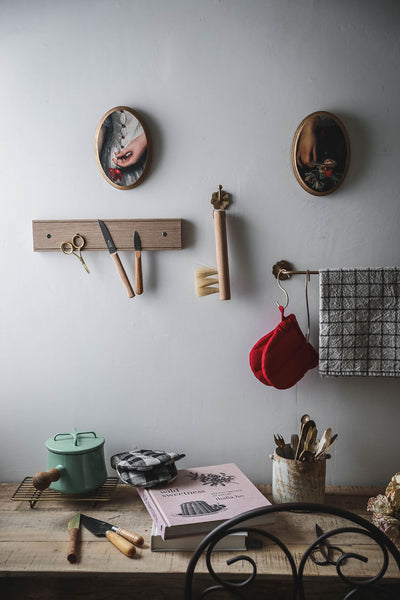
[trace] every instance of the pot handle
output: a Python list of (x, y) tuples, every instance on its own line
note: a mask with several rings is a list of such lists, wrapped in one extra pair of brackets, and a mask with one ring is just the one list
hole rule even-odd
[(65, 436), (72, 437), (74, 441), (74, 446), (78, 446), (78, 436), (83, 435), (92, 434), (95, 438), (97, 437), (96, 433), (92, 431), (78, 432), (76, 428), (74, 427), (71, 432), (65, 433), (59, 433), (54, 436), (54, 441), (56, 441), (58, 437)]
[(35, 474), (32, 481), (33, 485), (37, 490), (42, 491), (48, 488), (52, 482), (59, 481), (61, 474), (58, 468), (51, 468), (48, 472), (42, 471)]

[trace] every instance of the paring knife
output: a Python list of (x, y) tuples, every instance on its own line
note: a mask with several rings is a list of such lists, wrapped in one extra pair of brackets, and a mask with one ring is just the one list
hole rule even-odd
[(133, 557), (136, 551), (135, 545), (140, 547), (144, 542), (143, 537), (139, 535), (119, 527), (97, 519), (81, 514), (81, 523), (92, 533), (97, 536), (104, 536), (124, 554), (129, 557)]
[(127, 291), (130, 298), (134, 297), (135, 295), (125, 271), (118, 255), (117, 250), (115, 246), (109, 231), (107, 227), (103, 221), (98, 220), (99, 225), (106, 243), (108, 249), (116, 265), (119, 274), (125, 286)]
[(68, 529), (70, 533), (70, 540), (68, 549), (67, 558), (70, 563), (75, 563), (77, 560), (77, 547), (79, 535), (80, 519), (80, 513), (78, 513), (72, 517), (68, 523)]
[(141, 252), (141, 242), (140, 237), (137, 231), (135, 231), (134, 234), (135, 263), (135, 284), (136, 294), (141, 295), (143, 292), (143, 280), (142, 275)]

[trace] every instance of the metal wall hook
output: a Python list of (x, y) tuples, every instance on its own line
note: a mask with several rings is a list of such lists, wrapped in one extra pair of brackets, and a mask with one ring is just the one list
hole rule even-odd
[[(286, 309), (289, 303), (289, 297), (287, 292), (282, 285), (280, 281), (280, 276), (284, 269), (280, 269), (278, 272), (277, 277), (277, 282), (279, 287), (285, 295), (286, 302), (284, 306), (283, 305), (283, 309)], [(276, 303), (279, 306), (277, 307), (282, 306), (277, 300)]]
[[(272, 270), (273, 275), (276, 277), (278, 285), (285, 295), (286, 299), (286, 305), (282, 308), (286, 308), (289, 302), (288, 294), (281, 284), (281, 279), (290, 279), (291, 275), (296, 274), (305, 274), (305, 292), (307, 316), (307, 333), (305, 337), (307, 342), (309, 341), (310, 333), (310, 317), (308, 295), (308, 284), (310, 280), (310, 274), (319, 274), (319, 271), (308, 270), (302, 271), (294, 270), (292, 264), (285, 260), (281, 260), (274, 264)], [(276, 305), (280, 306), (278, 302), (276, 300)]]
[(319, 275), (319, 271), (313, 270), (294, 270), (292, 264), (285, 260), (281, 260), (274, 264), (272, 270), (273, 275), (277, 278), (279, 273), (281, 273), (281, 280), (289, 279), (290, 275), (297, 274), (305, 274), (309, 273), (310, 275), (313, 274)]

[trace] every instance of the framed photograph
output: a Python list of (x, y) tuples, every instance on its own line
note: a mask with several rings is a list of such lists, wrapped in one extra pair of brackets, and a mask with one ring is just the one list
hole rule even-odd
[(344, 179), (349, 165), (350, 155), (350, 147), (349, 138), (343, 123), (334, 115), (325, 111), (318, 111), (309, 115), (301, 122), (296, 131), (292, 145), (292, 166), (297, 180), (306, 191), (314, 195), (321, 196), (334, 192), (340, 185)]
[(102, 118), (96, 130), (95, 143), (95, 151), (97, 163), (102, 174), (108, 182), (117, 189), (126, 190), (137, 186), (143, 181), (149, 170), (151, 155), (151, 145), (149, 131), (142, 118), (137, 112), (127, 106), (119, 106), (109, 110)]

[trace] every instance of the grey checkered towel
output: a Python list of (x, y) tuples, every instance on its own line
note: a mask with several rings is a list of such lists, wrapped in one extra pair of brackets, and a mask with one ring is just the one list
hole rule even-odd
[(319, 371), (322, 376), (383, 376), (400, 377), (400, 268), (380, 268), (378, 269), (360, 269), (320, 270), (320, 296)]
[(186, 455), (180, 453), (152, 450), (139, 449), (126, 452), (119, 453), (111, 457), (111, 465), (117, 472), (121, 480), (125, 483), (138, 487), (153, 487), (171, 481), (176, 477), (177, 473), (175, 462)]

